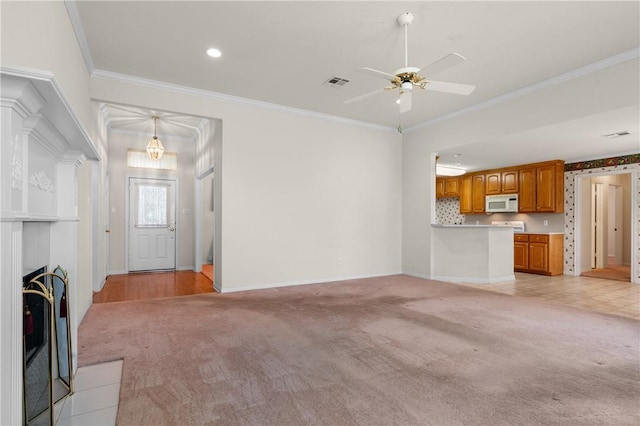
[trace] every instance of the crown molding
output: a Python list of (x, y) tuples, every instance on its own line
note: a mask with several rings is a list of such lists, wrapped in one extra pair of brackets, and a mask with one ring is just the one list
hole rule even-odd
[(356, 120), (331, 115), (257, 100), (230, 95), (184, 86), (134, 76), (96, 69), (91, 74), (92, 78), (115, 81), (122, 83), (162, 90), (181, 94), (198, 96), (221, 101), (251, 106), (269, 110), (344, 124), (354, 125), (367, 128), (393, 132), (397, 132), (396, 127), (387, 126)]
[(80, 16), (76, 4), (76, 0), (64, 0), (65, 5), (77, 40), (88, 72), (90, 75), (95, 69), (95, 67), (86, 37)]
[(54, 75), (50, 72), (24, 67), (2, 65), (0, 71), (3, 97), (12, 92), (5, 89), (11, 85), (20, 84), (21, 81), (29, 81), (44, 101), (44, 105), (39, 109), (38, 113), (46, 116), (52, 126), (57, 129), (66, 129), (63, 139), (72, 144), (72, 148), (79, 149), (83, 151), (89, 159), (101, 159), (100, 154), (92, 140), (68, 101)]
[[(169, 140), (170, 141), (191, 143), (195, 143), (199, 135), (195, 135), (191, 137), (186, 137), (180, 136), (164, 133), (157, 132), (156, 134), (161, 141)], [(151, 134), (135, 130), (125, 129), (118, 128), (109, 126), (109, 132), (113, 134), (118, 134), (135, 137), (146, 137), (148, 141), (152, 136)]]
[(597, 72), (602, 70), (640, 57), (640, 48), (635, 48), (590, 64), (520, 88), (489, 99), (485, 101), (466, 107), (452, 113), (443, 115), (416, 125), (403, 129), (403, 131), (407, 133), (430, 126), (468, 114), (488, 108), (504, 102), (510, 101), (556, 85), (562, 83)]

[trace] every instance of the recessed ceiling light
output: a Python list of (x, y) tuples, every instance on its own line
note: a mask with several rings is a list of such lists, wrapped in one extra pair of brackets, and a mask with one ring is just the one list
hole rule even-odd
[(209, 48), (206, 52), (208, 56), (215, 58), (219, 58), (221, 55), (222, 54), (220, 50), (216, 48)]
[(453, 157), (460, 157), (463, 155), (459, 153), (455, 153), (454, 155), (453, 153)]

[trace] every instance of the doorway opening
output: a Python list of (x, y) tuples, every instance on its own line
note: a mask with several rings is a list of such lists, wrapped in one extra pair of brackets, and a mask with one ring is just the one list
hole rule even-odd
[(583, 262), (576, 262), (576, 266), (581, 265), (577, 271), (580, 275), (585, 276), (631, 282), (632, 248), (632, 208), (631, 173), (618, 173), (584, 176), (579, 178), (581, 185), (577, 185), (576, 200), (576, 210), (581, 212), (581, 226), (577, 227), (576, 231), (584, 242), (591, 242), (586, 244), (576, 245), (576, 259)]

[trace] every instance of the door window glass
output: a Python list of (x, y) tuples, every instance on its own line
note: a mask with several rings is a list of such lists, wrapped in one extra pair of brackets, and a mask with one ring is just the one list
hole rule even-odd
[(165, 185), (138, 185), (137, 227), (166, 227), (168, 224), (168, 187)]

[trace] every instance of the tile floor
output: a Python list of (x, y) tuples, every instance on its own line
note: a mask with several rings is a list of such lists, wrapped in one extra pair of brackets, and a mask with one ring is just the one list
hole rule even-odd
[(463, 284), (468, 286), (501, 293), (558, 302), (566, 305), (597, 312), (617, 315), (640, 320), (640, 286), (627, 282), (580, 276), (561, 275), (552, 277), (523, 273), (515, 273), (516, 278), (515, 282), (510, 282), (490, 284)]
[[(115, 426), (118, 405), (122, 370), (122, 360), (78, 368), (74, 381), (75, 393), (57, 404), (54, 413), (57, 426), (75, 425), (80, 426)], [(44, 424), (48, 423), (46, 418)]]

